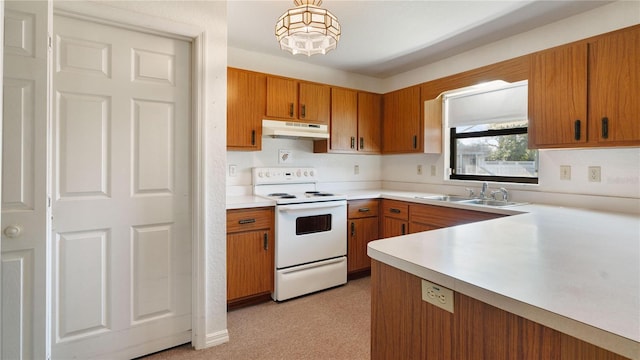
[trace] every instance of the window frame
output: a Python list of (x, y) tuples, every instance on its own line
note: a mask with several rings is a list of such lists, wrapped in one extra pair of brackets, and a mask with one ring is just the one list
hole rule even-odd
[[(457, 133), (455, 127), (449, 128), (449, 143), (450, 147), (449, 152), (449, 180), (456, 180), (479, 181), (526, 184), (539, 184), (539, 174), (535, 177), (511, 176), (480, 175), (456, 174), (457, 140), (467, 138), (479, 138), (493, 136), (515, 135), (528, 134), (528, 127), (520, 127), (504, 129), (493, 129), (473, 132)], [(537, 161), (536, 165), (538, 168), (539, 164)]]

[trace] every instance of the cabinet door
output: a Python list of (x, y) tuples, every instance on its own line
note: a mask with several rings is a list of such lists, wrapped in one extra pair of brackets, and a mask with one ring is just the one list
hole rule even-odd
[(297, 94), (297, 80), (268, 76), (267, 79), (267, 93), (266, 116), (271, 117), (289, 119), (297, 119), (297, 105), (298, 99)]
[(383, 218), (382, 230), (383, 228), (383, 238), (385, 238), (402, 235), (406, 235), (408, 232), (408, 222), (404, 220), (399, 219), (387, 216)]
[(230, 150), (261, 150), (262, 126), (262, 119), (264, 116), (266, 105), (266, 75), (252, 72), (229, 68), (227, 74), (227, 148)]
[(384, 95), (383, 102), (383, 153), (413, 153), (422, 151), (422, 136), (421, 131), (422, 127), (420, 87), (416, 86), (399, 90)]
[(529, 146), (533, 148), (572, 146), (586, 143), (587, 139), (587, 44), (582, 44), (564, 46), (533, 54), (531, 64), (531, 71), (529, 79)]
[(302, 82), (299, 85), (299, 101), (298, 118), (303, 122), (308, 122), (329, 124), (330, 112), (330, 104), (331, 90), (329, 86)]
[(344, 151), (356, 151), (356, 142), (358, 130), (357, 122), (358, 102), (357, 92), (352, 90), (336, 88), (331, 88), (331, 109), (330, 138), (331, 150)]
[(227, 235), (227, 299), (228, 301), (244, 297), (273, 291), (273, 274), (274, 270), (273, 255), (273, 235), (271, 230), (265, 230), (261, 231), (254, 231)]
[(367, 246), (368, 242), (375, 240), (379, 238), (378, 227), (378, 217), (371, 217), (367, 218), (355, 219), (350, 220), (348, 229), (349, 233), (348, 242), (348, 272), (356, 271), (370, 268), (371, 262), (369, 257), (367, 254)]
[(640, 106), (640, 26), (632, 30), (616, 33), (602, 37), (589, 45), (589, 92), (590, 140), (603, 145), (640, 145), (640, 126), (639, 122)]
[(358, 92), (358, 101), (357, 99), (358, 115), (358, 140), (356, 145), (359, 152), (366, 153), (380, 153), (381, 149), (382, 95), (363, 92)]

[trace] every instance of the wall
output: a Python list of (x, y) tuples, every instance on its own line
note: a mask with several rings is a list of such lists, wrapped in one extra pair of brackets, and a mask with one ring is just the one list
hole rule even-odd
[[(335, 191), (335, 189), (363, 189), (380, 188), (381, 170), (381, 155), (370, 155), (318, 154), (313, 153), (313, 140), (297, 140), (263, 137), (262, 152), (251, 152), (229, 151), (227, 155), (227, 164), (237, 166), (236, 177), (227, 176), (227, 190), (229, 195), (242, 195), (251, 193), (251, 167), (289, 166), (316, 167), (319, 178), (319, 189)], [(292, 151), (291, 163), (282, 164), (278, 163), (280, 149)], [(354, 175), (354, 165), (359, 165), (359, 175)]]
[[(516, 200), (635, 212), (640, 211), (640, 148), (623, 149), (541, 150), (540, 154), (539, 185), (508, 186)], [(372, 185), (369, 181), (382, 180), (383, 186), (392, 188), (463, 194), (466, 187), (479, 187), (478, 183), (444, 181), (444, 156), (422, 154), (373, 156), (358, 155), (312, 154), (311, 141), (266, 139), (263, 152), (255, 153), (228, 152), (228, 163), (238, 165), (238, 176), (226, 178), (231, 192), (245, 192), (251, 185), (250, 170), (252, 166), (277, 166), (277, 148), (291, 148), (295, 150), (295, 165), (306, 166), (311, 164), (320, 168), (323, 181), (345, 182), (348, 187)], [(384, 92), (420, 83), (595, 35), (640, 23), (640, 1), (619, 1), (516, 36), (493, 43), (427, 66), (380, 81)], [(289, 62), (278, 60), (277, 66), (275, 61), (264, 61), (250, 69), (269, 73), (276, 70), (278, 74), (339, 85), (358, 87), (354, 84), (363, 84), (361, 76), (354, 81), (345, 81), (342, 73), (325, 69), (321, 72), (323, 80), (302, 76), (307, 75), (296, 61)], [(602, 166), (602, 183), (592, 183), (587, 181), (587, 166)], [(570, 165), (572, 170), (572, 180), (559, 180), (559, 165)], [(246, 67), (245, 56), (230, 56), (230, 66)], [(360, 176), (353, 175), (353, 166), (360, 163)], [(416, 165), (423, 165), (423, 175), (417, 175)], [(435, 176), (431, 175), (431, 166), (435, 167)], [(295, 71), (287, 72), (288, 67), (294, 67)]]

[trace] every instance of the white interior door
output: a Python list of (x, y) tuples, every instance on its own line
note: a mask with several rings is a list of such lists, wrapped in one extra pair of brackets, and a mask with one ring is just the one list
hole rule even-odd
[(54, 55), (53, 186), (54, 192), (52, 230), (52, 358), (130, 358), (191, 341), (191, 287), (190, 114), (190, 42), (91, 22), (60, 15), (54, 15)]
[(5, 1), (3, 106), (2, 193), (2, 217), (1, 270), (2, 278), (0, 359), (46, 359), (46, 293), (47, 177), (46, 173), (47, 135), (47, 103), (48, 77), (47, 73), (49, 6), (46, 1)]

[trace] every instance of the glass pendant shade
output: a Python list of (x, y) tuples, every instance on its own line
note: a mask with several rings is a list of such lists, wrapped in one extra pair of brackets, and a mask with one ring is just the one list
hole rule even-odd
[(278, 19), (275, 28), (275, 34), (281, 48), (290, 52), (295, 55), (302, 54), (309, 56), (316, 54), (325, 54), (329, 51), (335, 49), (340, 37), (340, 25), (336, 17), (327, 10), (320, 8), (322, 0), (293, 0), (296, 7), (288, 10)]

